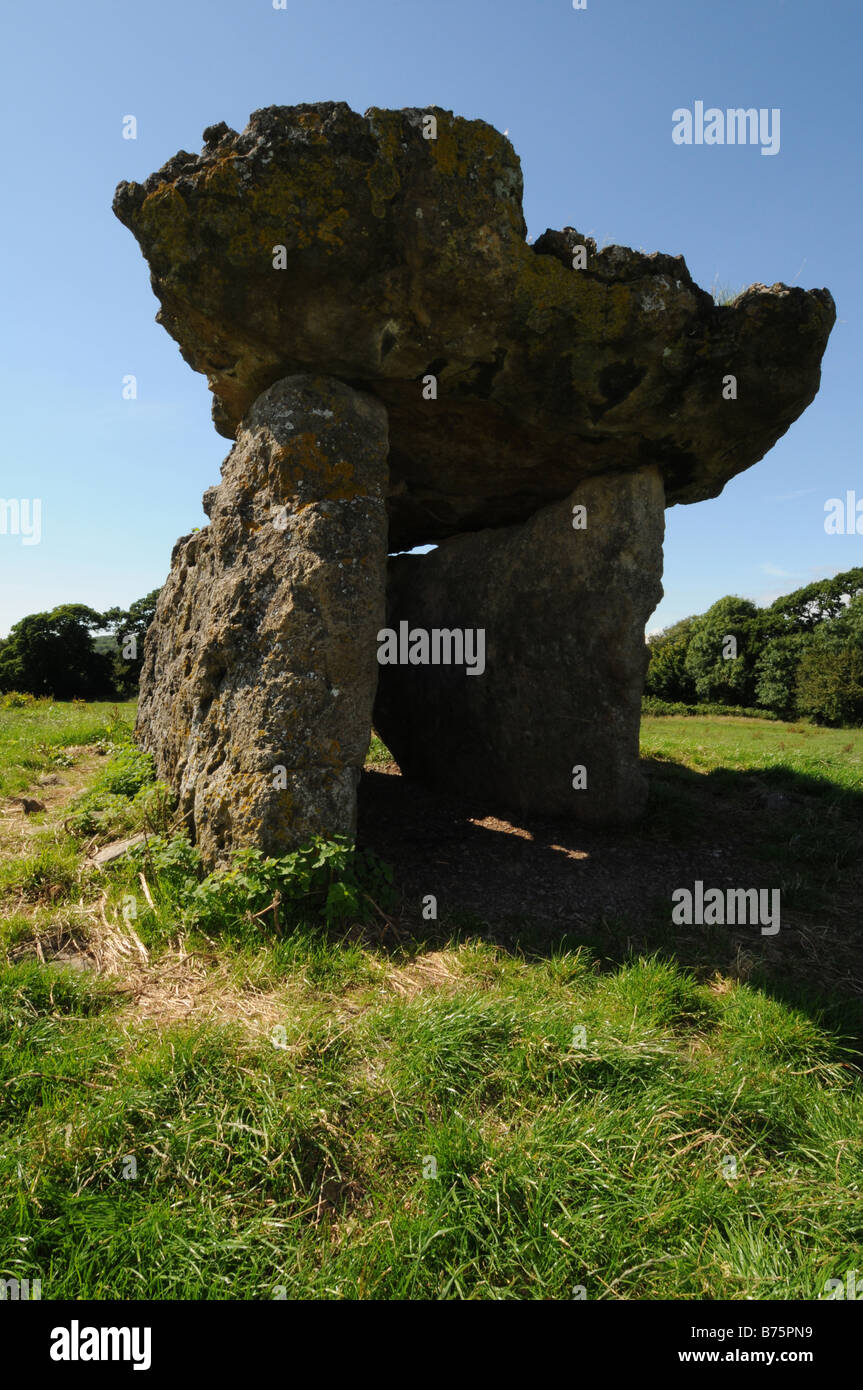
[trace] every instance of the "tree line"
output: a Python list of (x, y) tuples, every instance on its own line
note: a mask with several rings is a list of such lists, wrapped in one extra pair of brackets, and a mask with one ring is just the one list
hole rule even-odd
[(863, 568), (855, 568), (829, 579), (818, 580), (761, 608), (749, 600), (729, 595), (717, 601), (705, 614), (685, 618), (648, 639), (649, 663), (644, 693), (661, 700), (686, 703), (704, 702), (764, 709), (784, 719), (806, 717), (828, 725), (863, 725)]
[(13, 691), (61, 700), (101, 700), (133, 697), (137, 690), (143, 661), (144, 637), (154, 615), (159, 590), (155, 590), (125, 609), (115, 607), (100, 613), (83, 604), (63, 604), (50, 611), (28, 615), (13, 626), (7, 639), (0, 639), (0, 693)]
[[(705, 703), (763, 709), (783, 718), (807, 717), (830, 725), (863, 725), (863, 567), (825, 579), (780, 597), (766, 609), (735, 595), (719, 599), (705, 614), (687, 617), (648, 639), (649, 663), (644, 691), (647, 696), (674, 703)], [(82, 604), (67, 604), (22, 618), (0, 642), (0, 693), (14, 691), (61, 700), (130, 698), (136, 694), (142, 665), (145, 634), (153, 618), (159, 590), (155, 590), (125, 609), (115, 607), (100, 613)]]

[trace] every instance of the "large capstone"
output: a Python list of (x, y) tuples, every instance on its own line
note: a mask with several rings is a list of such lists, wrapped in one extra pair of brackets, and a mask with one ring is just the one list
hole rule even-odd
[(481, 120), (464, 120), (441, 108), (354, 111), (341, 102), (257, 110), (241, 135), (222, 125), (210, 128), (201, 155), (182, 151), (143, 183), (120, 184), (113, 207), (133, 232), (150, 264), (160, 321), (178, 342), (187, 361), (210, 379), (217, 428), (229, 437), (263, 388), (292, 372), (326, 372), (380, 396), (390, 416), (390, 549), (404, 549), (467, 530), (525, 520), (539, 507), (567, 496), (583, 477), (659, 467), (669, 504), (707, 499), (765, 454), (814, 397), (835, 308), (828, 291), (757, 285), (722, 307), (693, 282), (683, 257), (597, 245), (570, 226), (526, 242), (520, 163), (508, 139)]
[[(641, 699), (646, 662), (644, 625), (660, 598), (665, 499), (659, 470), (651, 467), (621, 478), (592, 479), (580, 485), (567, 500), (541, 509), (524, 524), (451, 538), (426, 555), (395, 557), (389, 564), (387, 629), (404, 660), (381, 667), (374, 723), (404, 772), (493, 808), (514, 807), (521, 812), (560, 815), (591, 824), (624, 824), (642, 812), (647, 790), (638, 762)], [(378, 650), (387, 656), (386, 636)]]
[(298, 376), (275, 383), (254, 404), (223, 467), (223, 482), (204, 496), (211, 525), (179, 541), (147, 640), (137, 727), (142, 746), (153, 753), (158, 774), (175, 787), (206, 861), (216, 863), (237, 847), (256, 846), (278, 855), (316, 835), (355, 834), (356, 788), (368, 747), (377, 674), (375, 638), (385, 610), (387, 414), (379, 402), (336, 380)]

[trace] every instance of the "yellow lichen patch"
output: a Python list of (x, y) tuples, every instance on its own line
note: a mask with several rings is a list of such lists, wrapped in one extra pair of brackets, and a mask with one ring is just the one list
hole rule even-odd
[(519, 318), (536, 333), (548, 332), (555, 315), (563, 315), (571, 324), (571, 334), (573, 338), (597, 341), (621, 338), (629, 331), (633, 308), (633, 287), (622, 282), (607, 284), (569, 269), (552, 257), (538, 257), (528, 252), (519, 268), (515, 297), (516, 308)]
[(211, 234), (221, 243), (220, 256), (236, 265), (261, 264), (263, 258), (271, 259), (275, 245), (285, 245), (289, 251), (304, 250), (319, 242), (330, 248), (344, 247), (344, 226), (350, 219), (339, 170), (334, 161), (299, 162), (289, 170), (273, 169), (260, 181), (247, 187), (241, 182), (238, 158), (231, 154), (215, 161), (199, 175), (192, 203), (200, 196), (207, 200), (201, 208), (196, 209), (194, 219), (174, 184), (162, 184), (144, 200), (136, 222), (145, 239), (152, 242), (157, 254), (176, 264), (188, 259), (200, 236), (189, 223), (204, 220)]
[[(490, 126), (482, 122), (456, 118), (450, 123), (445, 118), (438, 121), (438, 136), (436, 141), (428, 141), (439, 174), (466, 180), (471, 170), (478, 171), (487, 159), (503, 160), (505, 152), (505, 143), (497, 132)], [(475, 197), (475, 190), (471, 189), (471, 202)]]
[[(316, 238), (343, 244), (335, 229), (347, 219), (344, 190), (337, 178), (340, 172), (333, 161), (325, 158), (315, 163), (298, 163), (289, 170), (275, 170), (243, 196), (239, 211), (251, 226), (266, 220), (272, 228), (282, 227), (284, 234), (279, 238), (284, 244), (302, 247), (310, 245)], [(326, 225), (326, 235), (321, 239), (321, 225)]]
[(371, 196), (371, 211), (376, 218), (384, 218), (386, 210), (386, 204), (391, 201), (400, 188), (401, 181), (397, 166), (400, 156), (402, 133), (401, 113), (374, 109), (372, 116), (372, 126), (378, 141), (378, 156), (365, 175)]
[(370, 168), (366, 176), (366, 180), (371, 196), (371, 209), (374, 216), (381, 219), (385, 214), (386, 204), (394, 198), (401, 185), (400, 175), (396, 166), (396, 151), (378, 158)]
[(293, 482), (299, 477), (305, 477), (310, 471), (315, 475), (325, 466), (326, 456), (313, 432), (307, 431), (293, 436), (289, 443), (273, 449), (272, 456), (272, 464), (280, 470), (284, 482)]
[(218, 159), (204, 170), (200, 184), (207, 193), (231, 196), (236, 196), (239, 187), (236, 163), (236, 155), (232, 154)]
[(190, 215), (186, 203), (173, 184), (163, 183), (144, 199), (138, 217), (141, 233), (145, 239), (151, 239), (156, 243), (159, 253), (177, 262), (186, 259), (189, 245), (189, 227)]
[(528, 251), (519, 266), (515, 289), (515, 306), (519, 319), (541, 331), (543, 323), (547, 324), (548, 311), (564, 312), (569, 318), (575, 314), (576, 306), (586, 300), (595, 300), (598, 289), (601, 296), (601, 288), (586, 280), (577, 281), (578, 271), (568, 271), (551, 257), (539, 257)]
[(327, 469), (326, 482), (326, 500), (346, 500), (358, 495), (356, 473), (352, 464), (344, 458), (331, 462)]
[[(347, 459), (342, 457), (330, 459), (313, 432), (308, 431), (294, 436), (290, 443), (273, 449), (272, 462), (281, 471), (282, 485), (286, 491), (300, 479), (308, 479), (310, 475), (321, 477), (323, 487), (320, 501), (347, 500), (362, 494), (353, 464)], [(293, 509), (297, 514), (311, 504), (307, 502), (296, 505)]]
[(437, 140), (429, 142), (431, 153), (439, 173), (449, 176), (466, 174), (468, 167), (466, 159), (461, 155), (460, 143), (456, 130), (458, 123), (449, 124), (439, 120), (438, 125)]
[(339, 247), (344, 245), (344, 238), (338, 234), (340, 229), (349, 219), (349, 214), (345, 208), (340, 208), (335, 210), (322, 220), (318, 227), (318, 239), (330, 245)]
[(617, 284), (608, 285), (595, 281), (585, 285), (583, 291), (577, 297), (573, 306), (567, 308), (567, 317), (571, 324), (571, 335), (573, 339), (584, 340), (594, 343), (615, 341), (625, 336), (629, 328), (632, 309), (632, 296), (629, 286)]

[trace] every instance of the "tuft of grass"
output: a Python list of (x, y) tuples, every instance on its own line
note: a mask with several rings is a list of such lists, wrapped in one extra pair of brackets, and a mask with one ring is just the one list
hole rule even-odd
[(67, 838), (58, 843), (45, 842), (33, 853), (21, 859), (0, 861), (0, 896), (16, 893), (29, 902), (58, 902), (66, 900), (78, 887), (80, 863), (79, 848), (75, 842)]
[(23, 1023), (29, 1020), (64, 1017), (87, 1017), (107, 1007), (111, 1001), (111, 993), (103, 980), (77, 972), (57, 967), (47, 968), (34, 960), (6, 966), (0, 976), (0, 1036), (14, 1040), (19, 1046), (28, 1040), (15, 1036)]
[(719, 306), (726, 306), (732, 304), (744, 291), (745, 287), (739, 288), (734, 288), (728, 284), (719, 281), (717, 275), (710, 290), (715, 304)]

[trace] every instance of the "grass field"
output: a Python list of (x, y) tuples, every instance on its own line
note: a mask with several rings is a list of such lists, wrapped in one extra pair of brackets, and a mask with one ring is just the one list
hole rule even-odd
[(642, 755), (679, 763), (701, 772), (768, 772), (777, 787), (791, 789), (803, 778), (812, 783), (812, 789), (828, 796), (847, 791), (863, 797), (863, 729), (827, 729), (807, 723), (792, 724), (747, 718), (645, 717), (642, 723)]
[(114, 705), (106, 703), (57, 704), (46, 700), (16, 709), (0, 709), (0, 795), (6, 796), (28, 789), (40, 772), (51, 772), (74, 765), (75, 746), (93, 745), (110, 740), (120, 721), (132, 722), (135, 704)]
[[(602, 946), (603, 934), (551, 938), (526, 920), (520, 946), (505, 947), (458, 913), (415, 931), (395, 904), (363, 921), (328, 927), (313, 916), (277, 930), (271, 915), (203, 931), (182, 909), (187, 862), (171, 848), (100, 870), (85, 861), (86, 849), (143, 825), (169, 844), (172, 813), (125, 747), (131, 707), (44, 707), (0, 712), (0, 772), (6, 797), (31, 786), (48, 808), (29, 817), (10, 805), (3, 823), (0, 1040), (0, 1278), (41, 1279), (42, 1298), (819, 1299), (826, 1280), (861, 1267), (863, 1236), (863, 1115), (852, 975), (840, 1010), (814, 964), (812, 989), (776, 988), (731, 970), (682, 966), (673, 948), (642, 953)], [(803, 910), (813, 895), (835, 931), (850, 932), (840, 901), (860, 863), (863, 733), (744, 720), (645, 719), (642, 748), (653, 784), (648, 835), (694, 841), (731, 808), (752, 816), (752, 851), (780, 868)]]

